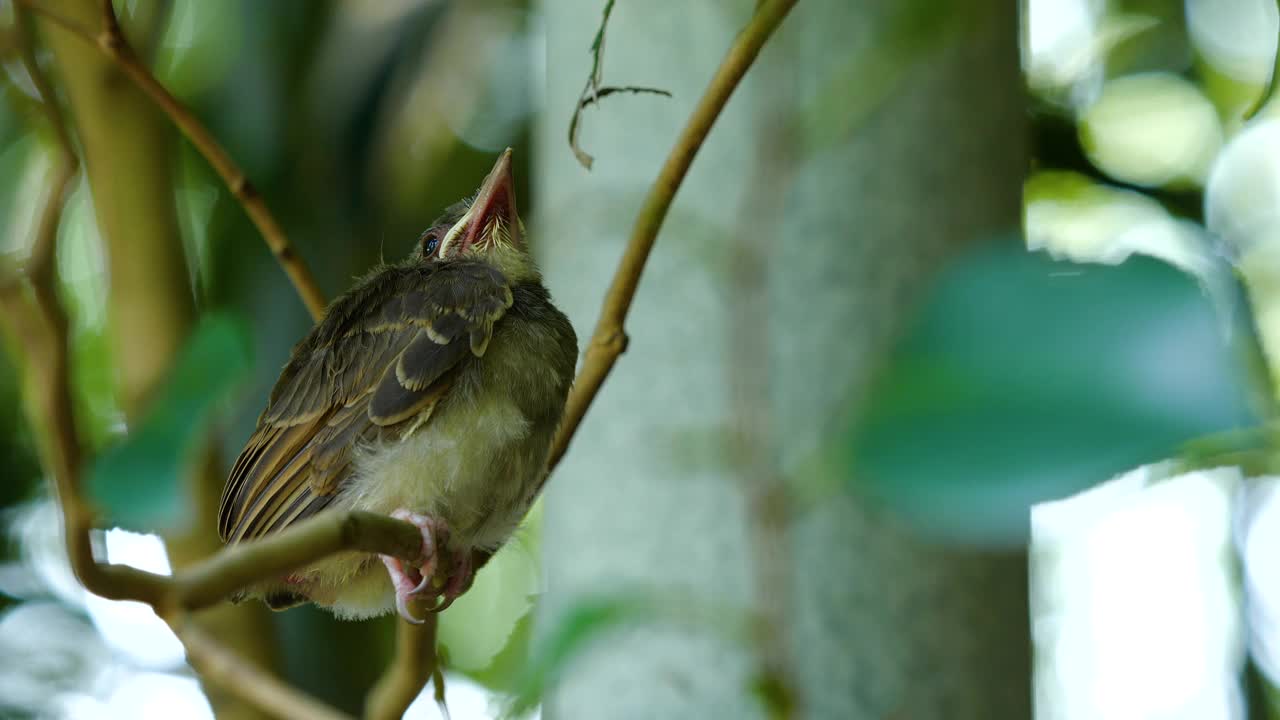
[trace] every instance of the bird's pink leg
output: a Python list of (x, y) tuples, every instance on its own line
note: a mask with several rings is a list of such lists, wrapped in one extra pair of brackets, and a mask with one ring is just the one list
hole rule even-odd
[(437, 566), (437, 548), (441, 547), (448, 531), (443, 524), (427, 516), (402, 509), (398, 509), (390, 515), (394, 518), (408, 522), (418, 527), (422, 535), (422, 561), (418, 567), (407, 566), (401, 559), (384, 555), (381, 558), (389, 573), (396, 595), (396, 606), (399, 615), (407, 621), (416, 624), (420, 624), (424, 621), (416, 617), (409, 611), (408, 604), (412, 597), (421, 593), (429, 588)]

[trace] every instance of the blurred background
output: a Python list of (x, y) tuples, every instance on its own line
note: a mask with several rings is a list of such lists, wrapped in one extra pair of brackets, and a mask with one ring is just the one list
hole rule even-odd
[[(874, 718), (1280, 718), (1280, 574), (1270, 552), (1280, 544), (1274, 441), (1260, 427), (1274, 418), (1280, 315), (1280, 105), (1268, 103), (1280, 18), (1272, 0), (1042, 0), (969, 2), (801, 0), (714, 128), (665, 226), (628, 322), (632, 341), (541, 503), (440, 623), (452, 718), (491, 718), (516, 707), (554, 717), (810, 717)], [(606, 0), (227, 0), (116, 0), (126, 31), (162, 83), (191, 106), (258, 186), (330, 298), (383, 259), (398, 259), (444, 207), (473, 191), (503, 147), (515, 147), (518, 201), (550, 288), (585, 343), (644, 191), (728, 45), (756, 7), (752, 0), (616, 2), (601, 57), (604, 84), (658, 86), (673, 96), (616, 95), (582, 111), (577, 142), (596, 162), (585, 170), (566, 140)], [(224, 475), (309, 316), (251, 223), (206, 162), (126, 83), (96, 83), (108, 62), (76, 38), (38, 21), (33, 39), (88, 159), (64, 210), (56, 264), (70, 325), (76, 414), (91, 452), (85, 487), (104, 518), (99, 557), (163, 573), (215, 551), (214, 514)], [(180, 643), (147, 607), (89, 596), (72, 578), (23, 403), (24, 347), (11, 333), (0, 361), (0, 717), (49, 718), (257, 717), (187, 667)], [(203, 613), (200, 620), (256, 663), (353, 714), (392, 653), (393, 621), (342, 623), (309, 606), (276, 615), (250, 604)], [(13, 1), (1, 2), (0, 268), (22, 266), (56, 162), (54, 139), (16, 50)], [(49, 3), (95, 22), (91, 1)], [(438, 717), (428, 693), (408, 717)]]

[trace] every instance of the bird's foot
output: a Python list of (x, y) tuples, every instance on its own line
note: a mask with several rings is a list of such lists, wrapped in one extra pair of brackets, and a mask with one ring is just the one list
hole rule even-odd
[(443, 589), (442, 598), (432, 610), (434, 612), (441, 612), (451, 606), (455, 599), (467, 591), (470, 587), (474, 578), (474, 566), (472, 560), (472, 554), (468, 549), (453, 553), (448, 580)]
[(415, 566), (395, 557), (382, 554), (381, 558), (388, 571), (395, 591), (397, 613), (407, 621), (419, 625), (424, 621), (414, 616), (409, 609), (409, 602), (430, 589), (438, 564), (438, 550), (447, 542), (448, 530), (444, 524), (430, 517), (403, 509), (392, 512), (391, 517), (411, 523), (420, 529), (422, 537), (422, 554), (420, 562)]
[[(448, 566), (441, 568), (440, 559), (448, 540), (449, 531), (444, 522), (400, 508), (390, 515), (394, 518), (408, 522), (418, 527), (422, 534), (422, 560), (415, 566), (392, 556), (380, 556), (390, 576), (395, 591), (397, 612), (408, 622), (419, 624), (424, 621), (413, 615), (409, 608), (410, 601), (423, 596), (433, 601), (427, 612), (439, 613), (450, 607), (455, 600), (469, 589), (474, 579), (474, 567), (471, 551), (466, 549), (450, 553)], [(445, 576), (437, 579), (437, 574), (443, 571)]]

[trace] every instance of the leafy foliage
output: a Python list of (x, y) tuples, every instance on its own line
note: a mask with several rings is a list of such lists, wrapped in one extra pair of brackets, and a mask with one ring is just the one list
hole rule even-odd
[(153, 402), (141, 424), (120, 443), (103, 452), (90, 472), (88, 487), (90, 495), (114, 523), (136, 528), (150, 528), (160, 524), (177, 522), (192, 505), (186, 501), (186, 484), (181, 482), (193, 453), (198, 447), (222, 402), (251, 368), (247, 336), (242, 320), (228, 314), (204, 314), (177, 361), (172, 373)]
[(526, 714), (536, 706), (546, 689), (591, 643), (607, 633), (626, 624), (654, 618), (659, 606), (646, 596), (622, 593), (586, 598), (571, 606), (554, 624), (544, 642), (536, 644), (524, 677), (519, 683), (509, 714), (515, 716)]
[(970, 257), (946, 274), (889, 362), (853, 441), (855, 475), (861, 488), (908, 516), (941, 531), (1006, 542), (1025, 535), (1025, 508), (1032, 502), (1065, 496), (1129, 468), (1173, 456), (1181, 444), (1205, 434), (1251, 426), (1256, 422), (1229, 339), (1240, 332), (1224, 324), (1194, 280), (1162, 263), (1141, 257), (1113, 266), (1064, 264), (1009, 244)]
[[(686, 627), (692, 632), (709, 633), (731, 643), (744, 643), (749, 637), (750, 615), (740, 609), (714, 605), (693, 598), (661, 594), (641, 588), (583, 596), (554, 618), (549, 628), (534, 645), (523, 673), (516, 684), (513, 699), (507, 710), (508, 716), (519, 716), (531, 712), (551, 685), (596, 642), (613, 632), (643, 624), (661, 623)], [(747, 690), (760, 695), (762, 688), (754, 685)]]

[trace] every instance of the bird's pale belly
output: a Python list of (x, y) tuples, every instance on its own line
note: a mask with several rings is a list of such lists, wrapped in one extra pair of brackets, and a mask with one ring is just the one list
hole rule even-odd
[[(404, 508), (442, 520), (449, 529), (448, 550), (495, 549), (505, 542), (520, 523), (535, 497), (552, 429), (534, 427), (508, 399), (481, 395), (473, 400), (488, 407), (482, 412), (478, 406), (438, 408), (434, 417), (399, 441), (385, 442), (358, 449), (354, 473), (334, 503), (335, 508), (363, 510), (385, 514)], [(341, 616), (358, 618), (381, 614), (394, 603), (390, 581), (374, 556), (350, 553), (332, 559), (310, 569), (302, 578), (306, 593)]]
[(356, 470), (338, 503), (345, 507), (387, 514), (402, 507), (445, 521), (450, 531), (450, 545), (454, 548), (494, 548), (504, 542), (528, 509), (530, 484), (536, 483), (546, 451), (547, 437), (534, 429), (514, 404), (507, 400), (481, 397), (476, 399), (487, 406), (462, 409), (440, 408), (430, 424), (410, 433), (404, 440), (359, 449), (356, 459)]

